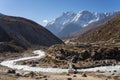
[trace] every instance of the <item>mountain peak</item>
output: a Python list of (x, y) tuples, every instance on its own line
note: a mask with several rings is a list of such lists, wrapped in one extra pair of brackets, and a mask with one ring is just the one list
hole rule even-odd
[[(108, 12), (104, 13), (100, 12), (102, 13), (98, 12), (92, 12), (85, 10), (81, 11), (77, 12), (79, 13), (75, 13), (72, 11), (65, 12), (60, 16), (53, 21), (49, 23), (47, 23), (49, 24), (45, 27), (56, 35), (58, 36), (59, 34), (60, 33), (64, 31), (69, 34), (71, 31), (68, 31), (68, 28), (66, 27), (69, 27), (69, 30), (72, 29), (74, 29), (72, 31), (75, 32), (73, 31), (78, 29), (76, 28), (80, 29), (81, 27), (85, 27), (90, 24), (97, 21), (104, 19), (111, 16), (112, 15), (114, 15), (119, 12)], [(71, 28), (73, 27), (76, 29)], [(51, 24), (52, 23), (54, 24)]]
[(80, 14), (90, 14), (91, 12), (86, 10), (82, 10), (82, 11), (77, 12)]
[(119, 37), (120, 33), (120, 25), (119, 27), (120, 23), (120, 14), (118, 14), (114, 16), (108, 20), (106, 21), (108, 22), (101, 24), (103, 25), (100, 25), (95, 29), (91, 31), (86, 34), (85, 34), (81, 37), (80, 35), (79, 40), (81, 41), (87, 41), (91, 42), (102, 41), (111, 41), (119, 39), (118, 40), (120, 39), (120, 35)]
[(69, 12), (63, 12), (63, 16), (65, 15), (69, 15), (76, 14), (72, 11), (67, 11)]

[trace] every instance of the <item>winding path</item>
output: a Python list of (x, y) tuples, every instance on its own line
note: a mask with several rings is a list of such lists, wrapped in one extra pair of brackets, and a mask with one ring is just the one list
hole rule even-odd
[[(59, 73), (68, 72), (68, 69), (54, 68), (47, 68), (35, 67), (31, 67), (27, 65), (19, 65), (15, 63), (18, 61), (32, 59), (38, 59), (46, 57), (45, 56), (45, 52), (41, 50), (37, 50), (32, 52), (35, 54), (37, 54), (37, 56), (27, 57), (13, 60), (9, 60), (1, 62), (0, 65), (8, 67), (14, 69), (28, 71), (43, 72), (55, 73)], [(109, 71), (114, 72), (116, 70), (118, 75), (119, 73), (120, 75), (120, 65), (115, 65), (117, 66), (109, 66), (99, 67), (84, 69), (80, 69), (76, 70), (79, 72), (84, 71), (95, 71), (95, 72), (99, 70), (100, 71), (102, 71), (106, 73), (109, 73)]]

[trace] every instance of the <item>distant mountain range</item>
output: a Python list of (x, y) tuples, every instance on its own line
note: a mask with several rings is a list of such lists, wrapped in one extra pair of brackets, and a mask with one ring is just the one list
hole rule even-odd
[(20, 17), (7, 16), (2, 14), (0, 14), (0, 47), (3, 46), (3, 43), (8, 43), (6, 44), (13, 42), (15, 43), (15, 47), (17, 44), (17, 46), (21, 46), (23, 48), (30, 48), (32, 46), (50, 46), (55, 44), (59, 44), (63, 43), (62, 40), (61, 40), (55, 36), (49, 31), (40, 25), (31, 20)]
[(91, 42), (102, 41), (106, 41), (110, 40), (108, 41), (115, 40), (119, 40), (120, 42), (120, 14), (116, 15), (116, 16), (112, 18), (108, 21), (94, 30), (88, 34), (86, 34), (83, 36), (78, 38), (79, 41), (86, 41)]
[(111, 19), (109, 18), (119, 13), (119, 11), (115, 12), (109, 12), (101, 13), (95, 12), (85, 11), (81, 11), (77, 13), (71, 12), (67, 12), (62, 14), (61, 16), (50, 22), (46, 25), (46, 28), (52, 32), (52, 33), (61, 38), (67, 37), (71, 37), (72, 34), (72, 37), (74, 33), (79, 32), (79, 30), (83, 29), (82, 30), (86, 27), (89, 27), (87, 26), (96, 22), (100, 22), (98, 23), (101, 24), (106, 20)]

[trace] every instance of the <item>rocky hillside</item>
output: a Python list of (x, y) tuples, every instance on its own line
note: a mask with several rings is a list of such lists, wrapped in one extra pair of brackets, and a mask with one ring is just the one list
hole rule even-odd
[(7, 42), (11, 42), (11, 41), (15, 43), (17, 45), (21, 46), (23, 48), (28, 48), (32, 46), (50, 46), (55, 44), (59, 44), (63, 43), (60, 39), (55, 36), (49, 31), (40, 25), (30, 20), (24, 18), (18, 17), (8, 16), (4, 15), (0, 15), (0, 42), (2, 43)]
[[(102, 66), (116, 64), (118, 63), (115, 63), (120, 61), (119, 56), (120, 58), (120, 46), (118, 47), (114, 44), (113, 43), (111, 47), (110, 45), (112, 44), (110, 44), (107, 46), (103, 44), (101, 45), (102, 44), (88, 45), (81, 44), (76, 46), (68, 45), (54, 45), (52, 46), (47, 50), (48, 56), (52, 58), (53, 60), (54, 58), (54, 62), (57, 61), (59, 61), (57, 64), (60, 66), (67, 65), (66, 62), (71, 60), (72, 61), (74, 66), (78, 68), (84, 68), (89, 67)], [(59, 63), (61, 60), (62, 64), (59, 65)], [(55, 62), (54, 64), (56, 64)]]
[(84, 41), (106, 41), (112, 39), (119, 39), (120, 38), (119, 34), (120, 36), (120, 14), (116, 15), (115, 17), (108, 21), (104, 24), (102, 25), (98, 28), (87, 35), (83, 35), (85, 36), (79, 38), (79, 40)]
[(72, 38), (77, 37), (81, 37), (90, 33), (96, 29), (100, 27), (101, 27), (101, 25), (105, 24), (105, 23), (114, 17), (115, 17), (115, 15), (118, 15), (116, 14), (111, 16), (101, 20), (91, 23), (85, 27), (82, 28), (71, 34), (70, 37), (74, 37)]

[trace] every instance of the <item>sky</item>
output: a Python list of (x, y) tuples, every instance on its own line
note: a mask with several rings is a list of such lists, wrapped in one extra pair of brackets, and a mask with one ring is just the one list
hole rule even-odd
[(53, 20), (59, 16), (64, 12), (70, 11), (77, 12), (81, 11), (82, 10), (86, 10), (94, 12), (106, 12), (119, 11), (120, 9), (120, 0), (0, 0), (0, 13), (7, 14), (5, 15), (17, 16), (24, 17), (32, 20), (35, 21), (40, 24), (44, 26), (49, 22), (52, 20)]

